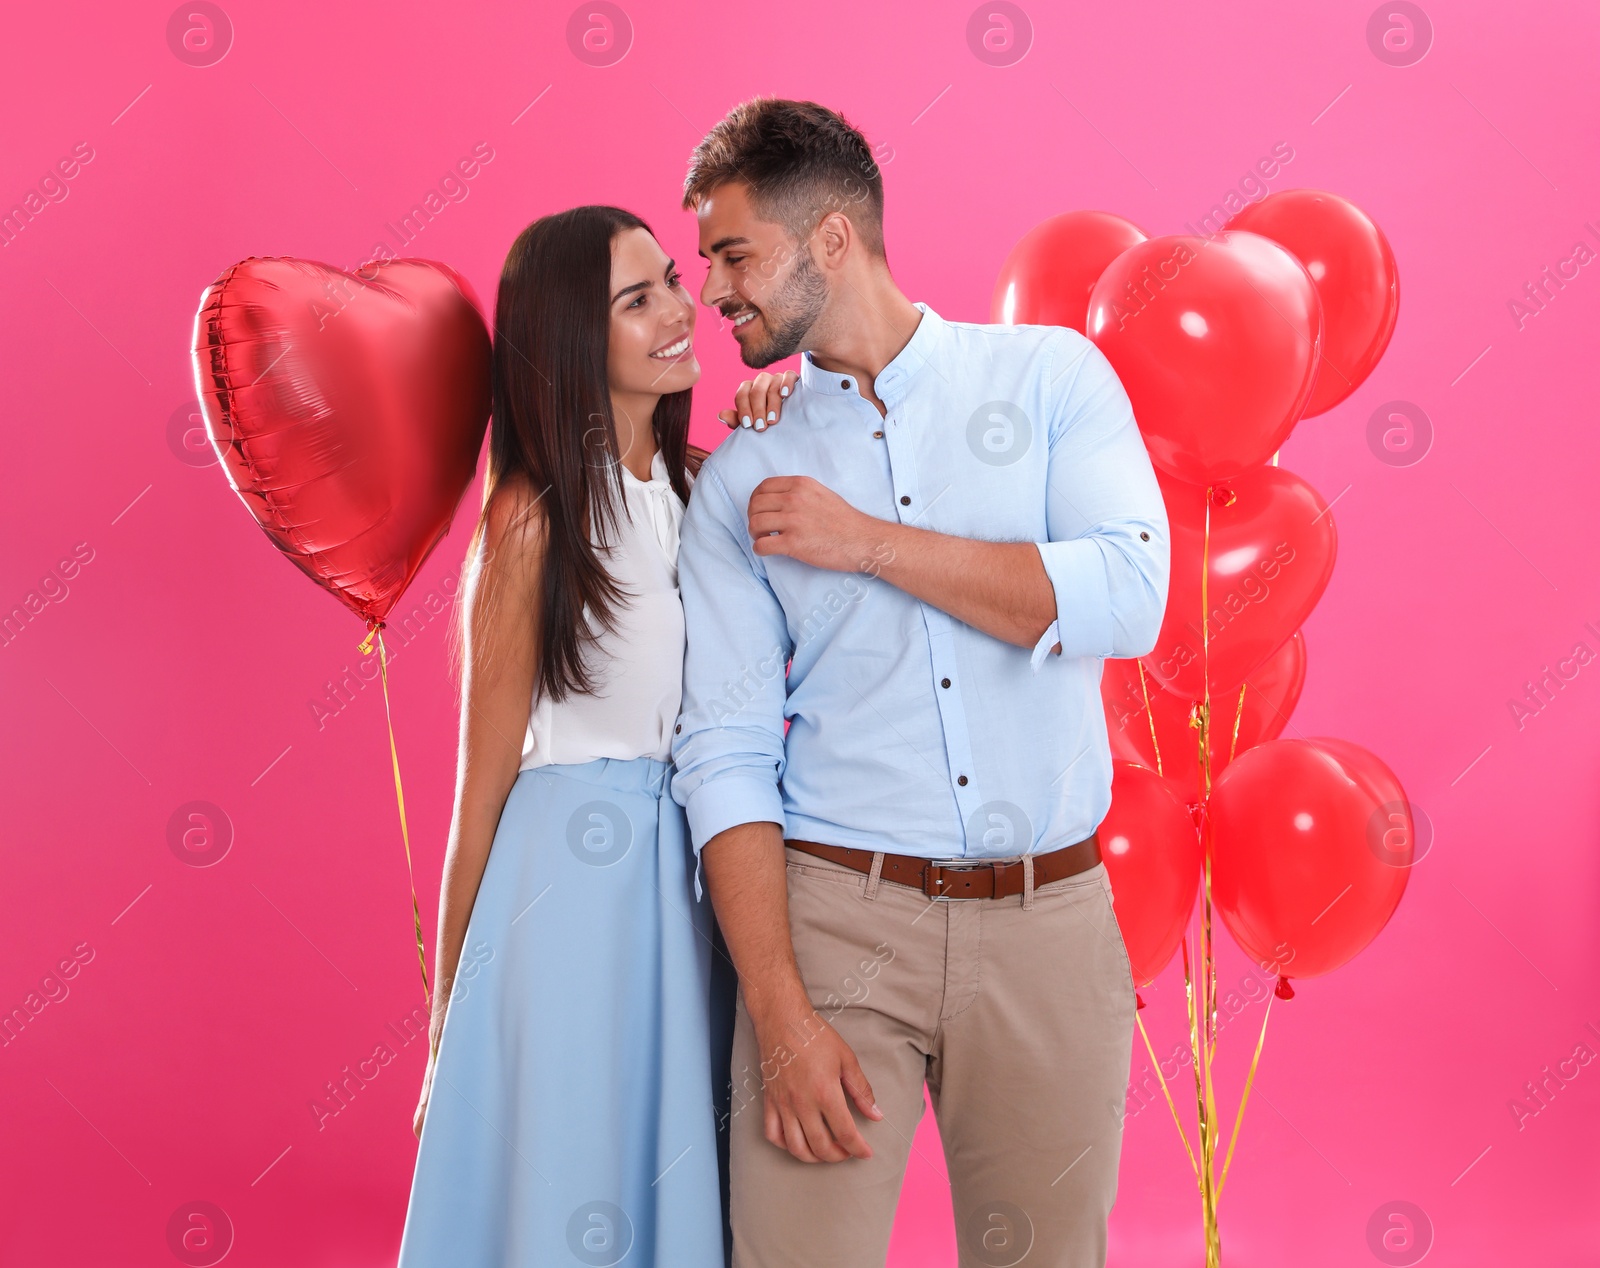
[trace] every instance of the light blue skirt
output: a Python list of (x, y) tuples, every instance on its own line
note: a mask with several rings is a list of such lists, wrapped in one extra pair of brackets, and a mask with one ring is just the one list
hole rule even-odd
[(697, 900), (683, 812), (668, 792), (669, 764), (645, 757), (537, 767), (520, 773), (506, 802), (472, 913), (440, 1044), (397, 1268), (538, 1268), (567, 1264), (722, 1268), (724, 1258), (710, 1008), (714, 924), (708, 896)]

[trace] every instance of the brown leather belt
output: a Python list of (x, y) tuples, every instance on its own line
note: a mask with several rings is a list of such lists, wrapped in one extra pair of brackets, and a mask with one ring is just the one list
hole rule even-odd
[[(1000, 898), (1022, 894), (1024, 887), (1024, 866), (1020, 860), (935, 860), (884, 852), (880, 878), (919, 890), (931, 899)], [(1078, 843), (1033, 856), (1034, 887), (1086, 871), (1102, 861), (1096, 833)], [(870, 875), (873, 857), (872, 851), (786, 838), (785, 845)]]

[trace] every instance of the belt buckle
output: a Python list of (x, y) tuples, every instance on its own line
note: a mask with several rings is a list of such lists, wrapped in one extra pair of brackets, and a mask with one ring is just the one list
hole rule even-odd
[(930, 892), (930, 883), (937, 883), (937, 873), (947, 870), (954, 871), (965, 871), (994, 866), (991, 860), (958, 860), (949, 862), (929, 860), (925, 868), (922, 888), (925, 896), (936, 902), (974, 900), (981, 896), (975, 895), (961, 896), (950, 894)]

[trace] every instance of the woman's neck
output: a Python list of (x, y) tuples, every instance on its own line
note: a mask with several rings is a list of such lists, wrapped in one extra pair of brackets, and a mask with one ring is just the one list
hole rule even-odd
[(649, 481), (657, 446), (653, 430), (653, 415), (660, 396), (618, 392), (612, 391), (611, 396), (620, 460), (629, 471), (642, 481)]

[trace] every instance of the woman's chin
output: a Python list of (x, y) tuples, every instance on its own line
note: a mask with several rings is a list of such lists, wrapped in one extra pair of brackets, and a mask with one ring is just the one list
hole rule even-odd
[(701, 377), (701, 367), (697, 359), (691, 355), (687, 360), (673, 364), (672, 368), (662, 376), (657, 388), (665, 395), (686, 390), (693, 387)]

